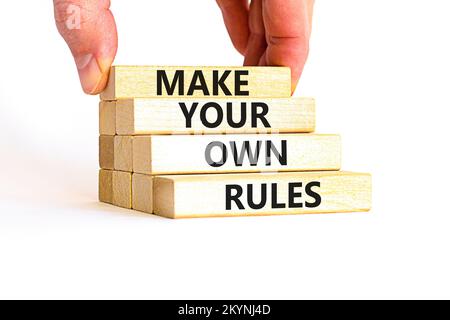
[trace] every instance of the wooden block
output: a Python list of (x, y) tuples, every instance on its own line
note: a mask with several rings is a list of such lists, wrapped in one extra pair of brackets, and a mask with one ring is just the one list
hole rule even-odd
[(131, 172), (133, 171), (132, 151), (133, 141), (133, 137), (129, 136), (115, 136), (114, 139), (114, 166), (115, 170)]
[(99, 201), (106, 203), (113, 204), (113, 171), (109, 170), (100, 170), (99, 173)]
[(114, 170), (115, 149), (114, 146), (114, 136), (100, 136), (99, 139), (99, 164), (102, 169)]
[(101, 101), (99, 107), (99, 121), (100, 135), (116, 135), (116, 103), (114, 102)]
[(101, 100), (114, 100), (131, 98), (166, 97), (205, 97), (209, 96), (222, 97), (232, 96), (241, 97), (291, 97), (291, 73), (289, 68), (283, 67), (179, 67), (139, 66), (114, 66), (111, 70), (107, 87), (101, 96)]
[(296, 172), (292, 173), (248, 174), (200, 175), (160, 176), (154, 178), (154, 214), (170, 218), (183, 218), (206, 217), (272, 215), (369, 211), (371, 207), (371, 178), (370, 174), (343, 172)]
[(315, 101), (311, 98), (280, 98), (276, 99), (270, 98), (217, 98), (213, 100), (205, 98), (161, 98), (159, 99), (136, 99), (120, 100), (116, 102), (117, 118), (107, 118), (116, 124), (109, 126), (105, 124), (105, 128), (117, 125), (117, 134), (121, 135), (166, 134), (197, 134), (230, 133), (290, 133), (313, 132), (315, 128)]
[(339, 135), (293, 134), (260, 134), (252, 135), (203, 135), (181, 136), (177, 135), (167, 136), (134, 136), (133, 141), (133, 172), (145, 174), (177, 174), (200, 173), (248, 172), (277, 171), (339, 170), (341, 162), (341, 143)]
[(132, 183), (131, 179), (132, 177), (131, 173), (117, 171), (107, 170), (99, 170), (99, 200), (103, 202), (129, 209), (131, 209), (132, 205)]
[(153, 177), (149, 175), (133, 174), (132, 179), (132, 205), (133, 209), (147, 213), (152, 214), (153, 212)]
[(124, 171), (131, 172), (133, 171), (132, 152), (132, 146), (133, 136), (100, 136), (99, 141), (99, 150), (100, 168), (104, 169)]

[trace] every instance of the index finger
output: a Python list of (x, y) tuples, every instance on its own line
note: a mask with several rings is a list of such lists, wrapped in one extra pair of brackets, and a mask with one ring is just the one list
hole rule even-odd
[(238, 51), (242, 54), (245, 54), (247, 48), (247, 44), (249, 35), (249, 28), (248, 24), (249, 6), (248, 0), (216, 0), (222, 12), (225, 24), (233, 44)]
[(313, 10), (314, 0), (263, 0), (263, 16), (266, 32), (266, 40), (268, 45), (263, 63), (267, 65), (280, 66), (287, 66), (291, 68), (292, 76), (292, 90), (294, 91), (302, 72), (309, 53), (309, 40), (311, 32), (311, 25)]

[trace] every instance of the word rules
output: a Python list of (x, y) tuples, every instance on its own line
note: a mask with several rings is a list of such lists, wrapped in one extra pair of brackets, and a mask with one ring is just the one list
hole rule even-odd
[(187, 218), (207, 216), (286, 214), (317, 213), (361, 211), (368, 211), (371, 206), (371, 178), (368, 174), (344, 172), (294, 172), (288, 173), (253, 174), (229, 174), (213, 176), (209, 175), (163, 176), (155, 177), (153, 181), (154, 187), (154, 213), (160, 215), (171, 218)]

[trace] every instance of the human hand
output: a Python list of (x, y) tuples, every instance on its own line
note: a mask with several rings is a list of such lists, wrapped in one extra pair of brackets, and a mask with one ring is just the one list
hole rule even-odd
[(83, 90), (88, 94), (97, 94), (103, 91), (107, 83), (110, 68), (114, 60), (117, 50), (118, 43), (117, 32), (114, 17), (109, 9), (110, 5), (110, 0), (54, 0), (55, 19), (58, 30), (67, 43), (74, 57)]
[[(311, 19), (314, 0), (253, 0), (249, 8), (248, 0), (216, 0), (222, 10), (226, 25), (233, 43), (237, 50), (245, 56), (244, 65), (262, 65), (287, 66), (292, 69), (293, 90), (302, 72), (308, 53), (308, 45), (311, 28)], [(55, 18), (58, 30), (67, 43), (74, 57), (83, 89), (86, 94), (97, 94), (103, 91), (107, 83), (109, 71), (116, 55), (118, 43), (116, 25), (110, 9), (110, 0), (54, 0)]]
[(222, 11), (227, 30), (236, 49), (245, 56), (244, 66), (286, 66), (291, 68), (292, 76), (292, 91), (294, 91), (303, 70), (309, 51), (309, 41), (311, 30), (314, 0), (252, 0), (249, 7), (248, 0), (216, 0)]

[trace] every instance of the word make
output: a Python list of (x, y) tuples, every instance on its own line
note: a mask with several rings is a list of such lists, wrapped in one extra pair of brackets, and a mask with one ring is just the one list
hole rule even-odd
[[(184, 70), (176, 70), (170, 80), (166, 70), (157, 70), (157, 95), (160, 96), (164, 95), (173, 96), (176, 91), (178, 96), (192, 96), (196, 93), (199, 93), (204, 96), (218, 96), (222, 94), (226, 96), (249, 96), (249, 91), (244, 88), (249, 85), (247, 78), (249, 74), (249, 70), (223, 70), (225, 71), (212, 70), (212, 83), (207, 82), (204, 74), (205, 70), (194, 70), (188, 80)], [(232, 76), (234, 79), (234, 85), (231, 89), (227, 86), (226, 81), (233, 72)]]
[(247, 97), (260, 98), (264, 97), (281, 98), (291, 98), (291, 73), (289, 68), (281, 67), (188, 67), (173, 66), (169, 67), (145, 66), (115, 66), (111, 69), (107, 87), (101, 95), (102, 101), (110, 101), (133, 98), (178, 97), (187, 97), (191, 96), (200, 97)]

